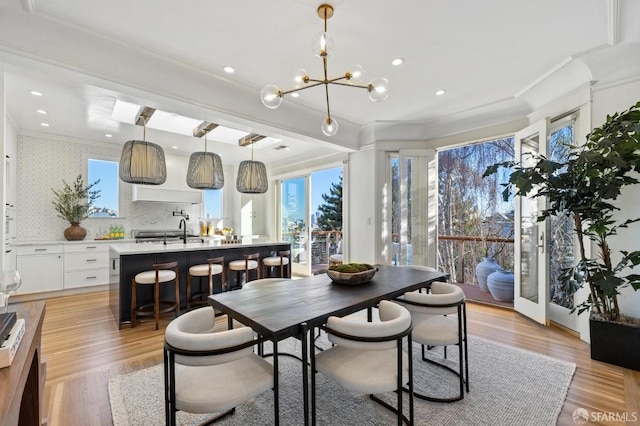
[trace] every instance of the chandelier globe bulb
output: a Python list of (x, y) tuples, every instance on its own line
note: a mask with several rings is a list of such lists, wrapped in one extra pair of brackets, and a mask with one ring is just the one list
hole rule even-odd
[(385, 78), (378, 78), (371, 81), (368, 86), (368, 94), (369, 98), (373, 101), (383, 101), (387, 99), (389, 95), (389, 81)]
[(294, 71), (293, 78), (293, 85), (296, 89), (300, 88), (304, 86), (308, 83), (309, 79), (308, 73), (305, 69), (299, 68)]
[(322, 127), (322, 131), (325, 135), (330, 137), (335, 135), (338, 131), (339, 125), (337, 121), (334, 119), (329, 117), (323, 122)]
[(282, 92), (276, 85), (271, 84), (264, 87), (261, 92), (261, 99), (264, 106), (268, 108), (273, 109), (277, 108), (281, 105), (282, 101)]
[(348, 74), (347, 79), (349, 83), (354, 84), (358, 84), (363, 81), (365, 72), (363, 68), (358, 64), (352, 64), (347, 70), (346, 74)]
[(314, 37), (312, 41), (312, 51), (315, 56), (322, 58), (330, 56), (333, 50), (334, 42), (333, 44), (333, 39), (329, 34), (325, 32), (321, 32)]

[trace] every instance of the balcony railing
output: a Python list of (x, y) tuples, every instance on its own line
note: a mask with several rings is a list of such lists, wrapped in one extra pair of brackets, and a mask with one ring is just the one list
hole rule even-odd
[(497, 262), (505, 269), (513, 270), (514, 248), (514, 238), (470, 236), (450, 236), (440, 235), (438, 238), (438, 268), (448, 273), (457, 283), (477, 284), (475, 280), (475, 268), (477, 264), (481, 262), (482, 258), (486, 257), (485, 252), (492, 253), (500, 252), (495, 257)]

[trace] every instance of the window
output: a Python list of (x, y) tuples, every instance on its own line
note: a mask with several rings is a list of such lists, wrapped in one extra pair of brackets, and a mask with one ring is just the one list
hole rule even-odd
[(222, 219), (222, 189), (218, 190), (208, 189), (210, 190), (204, 190), (204, 217), (209, 218), (213, 218)]
[(100, 196), (94, 203), (95, 211), (88, 217), (95, 218), (112, 218), (119, 217), (119, 163), (116, 161), (109, 161), (89, 158), (87, 161), (87, 180), (88, 184), (99, 181), (91, 190), (100, 190)]

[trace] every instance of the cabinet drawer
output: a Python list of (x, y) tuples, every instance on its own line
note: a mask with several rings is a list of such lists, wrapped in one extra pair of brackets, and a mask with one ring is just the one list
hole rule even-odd
[(97, 252), (64, 253), (64, 263), (65, 271), (87, 269), (104, 268), (108, 267), (109, 257), (109, 253), (106, 251), (101, 251)]
[(39, 255), (44, 254), (54, 254), (63, 253), (63, 245), (59, 244), (53, 244), (51, 245), (37, 245), (21, 246), (17, 246), (17, 255), (31, 255), (35, 254)]
[(100, 252), (105, 251), (103, 252), (108, 252), (109, 248), (109, 244), (104, 243), (100, 243), (92, 242), (94, 243), (70, 244), (65, 244), (64, 249), (65, 253)]
[(104, 267), (104, 268), (89, 269), (69, 272), (65, 272), (64, 277), (64, 289), (93, 286), (96, 285), (105, 285), (109, 283), (109, 277), (108, 268)]

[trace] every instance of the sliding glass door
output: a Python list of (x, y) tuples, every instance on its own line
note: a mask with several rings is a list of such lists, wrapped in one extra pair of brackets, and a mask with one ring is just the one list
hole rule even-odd
[(301, 176), (280, 180), (279, 223), (279, 240), (291, 243), (292, 251), (292, 273), (303, 275), (309, 275), (324, 272), (331, 262), (342, 259), (344, 248), (342, 237), (342, 167), (337, 167), (311, 172)]

